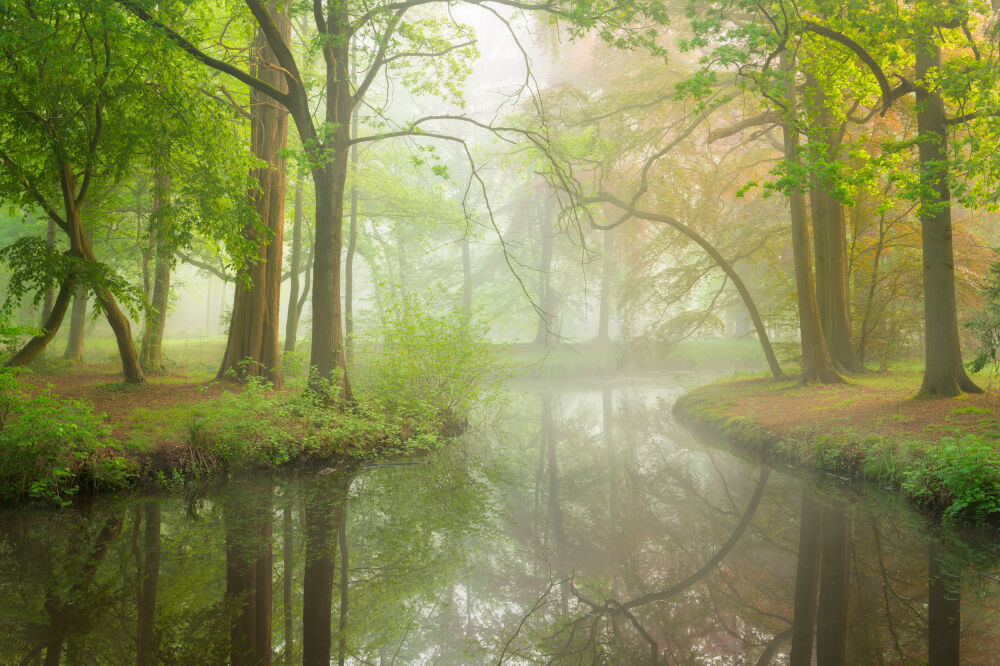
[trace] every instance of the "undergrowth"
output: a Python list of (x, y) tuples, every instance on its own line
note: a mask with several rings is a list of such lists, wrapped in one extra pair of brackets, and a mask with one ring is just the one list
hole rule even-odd
[(915, 502), (940, 514), (946, 522), (995, 522), (1000, 515), (1000, 452), (995, 441), (978, 434), (942, 438), (938, 441), (895, 440), (879, 435), (863, 435), (846, 431), (837, 435), (811, 433), (801, 429), (784, 438), (768, 431), (753, 418), (733, 416), (734, 403), (709, 385), (682, 396), (675, 404), (675, 410), (680, 417), (739, 447), (766, 458), (775, 459), (840, 475), (861, 478), (898, 489)]
[(0, 501), (28, 497), (48, 500), (63, 505), (83, 487), (100, 488), (117, 488), (126, 485), (135, 472), (135, 466), (121, 456), (108, 453), (111, 429), (103, 418), (94, 414), (90, 406), (75, 400), (53, 396), (48, 389), (32, 394), (24, 389), (18, 379), (18, 371), (4, 368), (0, 370)]
[(0, 502), (34, 497), (65, 505), (81, 489), (121, 488), (141, 478), (169, 478), (172, 483), (189, 476), (308, 463), (330, 463), (430, 451), (465, 429), (472, 408), (486, 403), (504, 377), (496, 346), (485, 343), (485, 326), (459, 312), (438, 307), (430, 301), (409, 298), (386, 311), (372, 338), (359, 340), (354, 355), (364, 361), (353, 368), (354, 400), (349, 404), (328, 401), (305, 389), (304, 373), (294, 373), (285, 390), (275, 391), (268, 382), (253, 377), (238, 391), (226, 391), (214, 398), (163, 408), (142, 406), (142, 388), (131, 388), (137, 407), (119, 426), (129, 433), (115, 437), (105, 417), (94, 414), (92, 405), (53, 394), (48, 389), (28, 391), (14, 371), (0, 370)]

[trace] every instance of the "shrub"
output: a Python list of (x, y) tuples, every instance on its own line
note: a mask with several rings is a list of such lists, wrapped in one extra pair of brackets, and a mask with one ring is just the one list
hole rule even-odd
[(1000, 512), (1000, 458), (994, 444), (975, 435), (970, 434), (960, 438), (944, 438), (937, 444), (928, 448), (921, 462), (906, 471), (902, 487), (917, 497), (929, 502), (946, 505), (944, 516), (947, 521), (967, 516), (979, 522)]
[(95, 485), (121, 486), (131, 472), (131, 465), (121, 458), (101, 455), (110, 430), (102, 418), (94, 414), (90, 406), (72, 399), (53, 397), (47, 389), (33, 396), (23, 389), (14, 370), (2, 369), (0, 373), (0, 500), (11, 500), (28, 496), (50, 500), (62, 504), (80, 488), (81, 481), (89, 478)]
[(463, 419), (472, 404), (483, 398), (501, 379), (497, 348), (486, 341), (486, 328), (474, 318), (468, 318), (459, 309), (438, 306), (432, 298), (407, 296), (386, 310), (380, 318), (376, 338), (358, 341), (356, 356), (364, 362), (358, 369), (355, 386), (359, 398), (378, 406), (392, 416), (447, 425), (448, 420)]

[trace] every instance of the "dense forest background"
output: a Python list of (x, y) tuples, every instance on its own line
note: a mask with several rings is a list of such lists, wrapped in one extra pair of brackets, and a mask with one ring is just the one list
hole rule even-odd
[(371, 5), (246, 2), (230, 5), (93, 0), (71, 3), (6, 2), (2, 12), (0, 134), (5, 337), (11, 366), (54, 358), (120, 361), (127, 381), (139, 382), (190, 355), (225, 377), (263, 376), (280, 385), (282, 360), (351, 396), (349, 361), (355, 346), (378, 346), (387, 320), (420, 311), (483, 321), (490, 341), (608, 348), (617, 366), (644, 366), (686, 338), (757, 337), (775, 376), (800, 363), (803, 380), (831, 382), (903, 358), (924, 358), (926, 395), (978, 390), (961, 363), (979, 349), (981, 367), (992, 356), (995, 317), (985, 310), (996, 243), (996, 51), (990, 7), (975, 5), (798, 3), (476, 3), (401, 2)]

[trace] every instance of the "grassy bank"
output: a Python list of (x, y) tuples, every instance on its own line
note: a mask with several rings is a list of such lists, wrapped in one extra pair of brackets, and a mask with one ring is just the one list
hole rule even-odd
[(776, 382), (763, 378), (733, 380), (697, 388), (677, 401), (675, 411), (684, 420), (754, 454), (847, 477), (863, 478), (901, 491), (916, 502), (949, 520), (996, 521), (1000, 518), (1000, 401), (995, 393), (948, 398), (922, 399), (913, 397), (920, 384), (920, 372), (912, 368), (857, 377), (850, 385), (803, 387), (794, 381)]
[(297, 387), (277, 392), (262, 384), (240, 385), (212, 380), (199, 373), (174, 372), (150, 379), (146, 387), (122, 385), (115, 367), (87, 365), (31, 372), (0, 372), (0, 502), (34, 498), (65, 504), (78, 492), (120, 489), (136, 484), (247, 470), (313, 463), (329, 464), (431, 449), (456, 427), (446, 414), (392, 412), (365, 400), (349, 411), (323, 405)]

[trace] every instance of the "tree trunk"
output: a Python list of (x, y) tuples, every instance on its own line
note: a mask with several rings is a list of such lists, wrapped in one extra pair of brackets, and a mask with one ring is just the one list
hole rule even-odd
[(283, 613), (284, 647), (283, 660), (285, 664), (290, 664), (294, 654), (294, 636), (293, 593), (293, 570), (295, 553), (294, 544), (294, 529), (292, 513), (293, 509), (291, 497), (286, 493), (285, 504), (282, 521), (283, 531), (282, 548), (283, 546), (282, 561)]
[(613, 229), (603, 230), (602, 273), (598, 322), (598, 330), (596, 341), (603, 343), (610, 343), (609, 330), (613, 266), (612, 255), (614, 247)]
[(849, 542), (850, 524), (843, 512), (836, 509), (824, 508), (822, 522), (822, 547), (816, 645), (817, 666), (843, 666), (846, 662), (846, 644), (850, 582), (849, 577)]
[(820, 557), (820, 540), (822, 517), (820, 506), (804, 493), (801, 513), (799, 542), (796, 569), (793, 614), (793, 632), (789, 666), (809, 666), (812, 662), (813, 638), (816, 627), (817, 605), (817, 588), (819, 581)]
[(297, 176), (295, 185), (293, 226), (290, 275), (290, 283), (289, 300), (287, 309), (284, 351), (291, 352), (295, 350), (298, 324), (299, 275), (301, 268), (301, 244), (303, 213), (303, 182), (304, 172), (300, 171)]
[(82, 361), (84, 344), (88, 301), (88, 291), (85, 285), (77, 284), (75, 291), (71, 315), (69, 336), (63, 358), (67, 360)]
[[(244, 270), (245, 282), (238, 280), (226, 351), (218, 375), (220, 379), (232, 374), (237, 378), (264, 377), (276, 387), (281, 385), (279, 341), (280, 295), (283, 249), (282, 243), (286, 180), (283, 152), (287, 144), (288, 117), (285, 108), (267, 95), (251, 88), (250, 95), (251, 121), (251, 148), (254, 155), (264, 161), (265, 165), (253, 171), (259, 188), (252, 194), (261, 225), (268, 230), (248, 229), (247, 233), (257, 243), (258, 253)], [(263, 33), (258, 29), (251, 46), (252, 74), (282, 92), (287, 91), (286, 79)], [(270, 0), (268, 9), (286, 44), (291, 31), (289, 18), (283, 4)]]
[(733, 266), (707, 239), (673, 217), (650, 212), (637, 210), (621, 202), (615, 201), (615, 205), (629, 212), (637, 218), (662, 223), (675, 229), (701, 247), (732, 282), (737, 290), (752, 321), (773, 378), (777, 380), (786, 377), (779, 364), (770, 341), (762, 318), (749, 290)]
[(310, 487), (304, 492), (305, 558), (303, 578), (302, 633), (302, 666), (329, 666), (331, 651), (331, 631), (333, 580), (337, 543), (333, 527), (333, 518), (336, 500), (333, 490), (336, 480), (325, 474), (309, 481)]
[[(335, 379), (334, 370), (341, 370), (341, 397), (347, 401), (351, 400), (350, 384), (346, 373), (343, 341), (340, 270), (343, 241), (342, 224), (347, 157), (347, 140), (345, 136), (340, 138), (341, 147), (335, 150), (334, 163), (314, 168), (316, 187), (316, 221), (313, 275), (313, 334), (310, 364), (313, 369), (310, 379), (310, 387), (322, 395), (329, 396), (330, 383)], [(343, 129), (337, 129), (336, 134), (341, 134)]]
[[(813, 168), (810, 178), (810, 196), (816, 264), (815, 268), (817, 301), (821, 322), (831, 358), (838, 371), (856, 373), (866, 371), (855, 353), (851, 338), (849, 288), (847, 272), (846, 226), (843, 206), (831, 192), (831, 183), (825, 182), (818, 170)], [(832, 164), (840, 159), (840, 148), (843, 138), (843, 127), (835, 127), (827, 97), (811, 77), (807, 77), (808, 84), (814, 90), (813, 101), (819, 117), (820, 139), (827, 149), (826, 159)]]
[(142, 506), (142, 517), (145, 524), (144, 529), (140, 570), (139, 595), (137, 627), (137, 666), (147, 666), (154, 664), (154, 633), (156, 602), (161, 556), (161, 545), (160, 541), (161, 521), (159, 504), (154, 500), (146, 500)]
[[(41, 321), (43, 326), (48, 320), (54, 306), (54, 299), (55, 297), (54, 290), (50, 288), (46, 291), (43, 302), (41, 317)], [(49, 218), (47, 226), (46, 239), (46, 246), (50, 251), (54, 251), (57, 231), (57, 225), (53, 219)]]
[(554, 423), (552, 400), (551, 395), (542, 393), (541, 398), (541, 413), (542, 419), (540, 436), (546, 447), (548, 474), (548, 509), (551, 533), (555, 548), (554, 557), (554, 574), (560, 582), (560, 598), (562, 613), (568, 613), (568, 602), (572, 593), (567, 570), (567, 554), (566, 537), (560, 500), (560, 496), (557, 439)]
[(339, 595), (338, 642), (338, 666), (344, 666), (347, 658), (347, 635), (349, 604), (349, 552), (347, 534), (347, 499), (351, 482), (351, 475), (344, 474), (340, 496), (341, 501), (337, 510), (338, 544), (340, 557), (339, 566)]
[(546, 196), (545, 203), (538, 221), (541, 249), (539, 265), (539, 279), (537, 293), (538, 320), (534, 344), (539, 345), (546, 344), (554, 339), (552, 330), (555, 324), (554, 297), (551, 286), (551, 272), (554, 244), (552, 218), (554, 213), (555, 201), (554, 196)]
[(398, 224), (396, 230), (396, 240), (397, 258), (400, 278), (399, 285), (400, 294), (404, 300), (409, 295), (408, 280), (408, 266), (405, 243), (404, 231)]
[(931, 543), (929, 553), (928, 652), (928, 666), (948, 666), (960, 663), (961, 611), (961, 579), (945, 570), (939, 558), (936, 545)]
[[(925, 368), (920, 394), (927, 396), (955, 396), (963, 392), (982, 392), (967, 375), (962, 363), (957, 320), (950, 192), (948, 181), (947, 131), (943, 101), (939, 94), (921, 87), (917, 92), (917, 120), (919, 137), (920, 197), (918, 215), (921, 225), (923, 269), (925, 340)], [(928, 79), (941, 65), (940, 47), (934, 42), (931, 28), (918, 26), (914, 34), (916, 79), (925, 86), (931, 85)]]
[[(792, 228), (792, 243), (802, 350), (802, 380), (804, 384), (819, 381), (825, 383), (843, 382), (843, 378), (836, 370), (830, 357), (821, 325), (814, 284), (808, 228), (804, 198), (800, 187), (794, 186), (788, 195)], [(795, 127), (796, 102), (795, 98), (794, 61), (785, 53), (782, 57), (782, 64), (788, 78), (786, 90), (788, 116), (783, 125), (785, 159), (791, 167), (799, 165), (798, 131)]]
[(271, 545), (272, 517), (271, 491), (268, 487), (260, 503), (241, 486), (237, 486), (226, 500), (225, 508), (226, 534), (226, 605), (231, 618), (230, 629), (230, 663), (234, 666), (267, 666), (271, 660), (271, 597), (272, 549)]
[[(345, 352), (349, 361), (353, 353), (354, 320), (353, 315), (353, 293), (354, 261), (356, 253), (358, 225), (358, 150), (356, 145), (352, 145), (350, 151), (351, 172), (352, 176), (350, 195), (350, 221), (348, 245), (346, 254), (345, 277)], [(357, 137), (359, 132), (359, 116), (356, 109), (352, 114), (351, 125), (351, 138)], [(352, 68), (354, 62), (352, 57)]]
[(155, 253), (155, 263), (152, 282), (152, 292), (149, 297), (151, 307), (147, 309), (141, 348), (140, 364), (147, 373), (160, 373), (164, 369), (162, 357), (162, 343), (169, 299), (171, 265), (173, 250), (166, 241), (164, 229), (165, 222), (162, 216), (169, 189), (169, 176), (157, 170), (156, 183), (151, 223), (150, 243)]
[(273, 488), (267, 484), (261, 502), (255, 503), (257, 537), (256, 559), (254, 571), (255, 581), (255, 591), (254, 650), (257, 664), (263, 666), (271, 664), (272, 648), (273, 562), (272, 540), (273, 534)]
[(69, 278), (61, 286), (49, 314), (43, 325), (41, 334), (32, 338), (15, 354), (5, 363), (5, 367), (23, 367), (32, 362), (45, 348), (57, 332), (67, 310), (74, 288), (74, 278)]
[[(98, 305), (103, 311), (115, 334), (125, 381), (129, 383), (142, 384), (145, 380), (132, 337), (130, 324), (120, 309), (110, 290), (101, 288), (96, 295)], [(62, 191), (65, 228), (70, 244), (70, 254), (88, 261), (97, 261), (84, 231), (80, 215), (81, 202), (77, 201), (75, 184), (76, 179), (71, 165), (64, 160), (60, 164), (60, 186)], [(65, 314), (73, 289), (73, 279), (67, 279), (60, 289), (42, 335), (33, 338), (6, 363), (7, 367), (25, 365), (35, 358), (47, 345), (55, 334)]]

